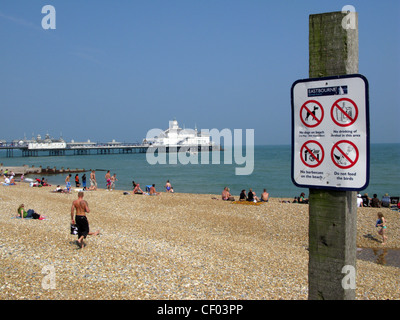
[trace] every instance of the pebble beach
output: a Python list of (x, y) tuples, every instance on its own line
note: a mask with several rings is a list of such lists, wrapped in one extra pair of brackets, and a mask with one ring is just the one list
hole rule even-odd
[[(72, 201), (78, 198), (75, 189), (69, 194), (52, 192), (56, 186), (41, 187), (31, 187), (25, 182), (12, 186), (0, 186), (0, 271), (0, 300), (121, 300), (172, 300), (205, 299), (234, 300), (238, 299), (259, 300), (307, 300), (308, 293), (308, 205), (282, 202), (283, 198), (271, 198), (269, 202), (258, 205), (245, 205), (219, 200), (221, 195), (176, 193), (172, 194), (163, 192), (158, 196), (151, 196), (124, 194), (123, 190), (101, 190), (84, 192), (84, 199), (88, 202), (91, 212), (87, 214), (91, 231), (100, 230), (100, 235), (87, 237), (85, 247), (81, 249), (76, 245), (77, 235), (70, 235), (70, 216)], [(357, 259), (356, 298), (375, 300), (400, 299), (400, 267)], [(377, 212), (383, 212), (388, 224), (388, 242), (384, 247), (390, 250), (400, 250), (400, 213), (386, 208), (357, 208), (357, 247), (361, 250), (369, 248), (382, 250), (381, 238), (377, 234), (375, 226)], [(22, 203), (48, 218), (46, 220), (20, 219), (15, 218), (18, 206)], [(47, 282), (50, 269), (53, 276), (50, 288)]]

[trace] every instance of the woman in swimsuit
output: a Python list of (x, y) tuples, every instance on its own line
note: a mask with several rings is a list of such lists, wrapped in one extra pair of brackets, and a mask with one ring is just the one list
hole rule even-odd
[(166, 192), (171, 192), (171, 185), (168, 179), (165, 186), (166, 190)]
[(382, 240), (382, 245), (385, 245), (387, 240), (386, 231), (387, 230), (386, 221), (383, 215), (384, 214), (380, 212), (376, 215), (378, 215), (378, 219), (376, 223), (376, 227), (380, 227), (380, 229), (378, 229), (378, 234), (382, 236), (383, 242)]

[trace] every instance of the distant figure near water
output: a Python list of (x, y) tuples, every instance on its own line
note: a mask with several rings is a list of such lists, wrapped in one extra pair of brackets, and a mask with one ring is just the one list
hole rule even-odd
[(263, 193), (261, 195), (261, 201), (264, 202), (268, 202), (269, 200), (269, 193), (267, 193), (266, 189), (263, 189)]
[(116, 181), (118, 181), (117, 177), (116, 179), (116, 175), (115, 173), (112, 177), (111, 175), (110, 181), (111, 179), (111, 190), (115, 189), (115, 185)]
[(378, 212), (380, 213), (377, 213), (378, 219), (376, 222), (376, 227), (381, 229), (378, 229), (378, 234), (382, 236), (382, 245), (385, 245), (387, 240), (386, 231), (387, 227), (386, 225), (386, 221), (384, 217), (382, 212)]
[(111, 189), (111, 179), (110, 170), (108, 170), (105, 176), (106, 182), (106, 187), (108, 191)]
[(159, 195), (160, 195), (160, 193), (156, 191), (155, 186), (155, 184), (152, 184), (151, 188), (150, 186), (149, 194), (150, 196)]
[(97, 188), (97, 183), (95, 174), (95, 170), (92, 170), (90, 176), (90, 185), (91, 189), (96, 190)]
[(136, 184), (133, 180), (132, 182), (134, 190), (133, 188), (133, 194), (139, 194), (143, 195), (144, 193), (142, 189), (140, 188), (140, 184), (138, 183)]
[(75, 179), (75, 181), (76, 187), (80, 187), (79, 176), (80, 175), (76, 174)]
[(171, 192), (171, 189), (172, 187), (168, 179), (165, 186), (166, 190), (166, 192)]
[(67, 192), (69, 193), (71, 190), (71, 186), (70, 179), (72, 175), (70, 173), (66, 178), (65, 180)]
[(227, 187), (225, 187), (222, 193), (222, 200), (229, 201), (235, 201), (234, 197), (230, 194), (230, 189)]

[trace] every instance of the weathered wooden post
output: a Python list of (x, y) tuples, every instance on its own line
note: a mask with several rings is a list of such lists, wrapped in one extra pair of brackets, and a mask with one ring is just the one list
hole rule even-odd
[[(315, 189), (309, 188), (309, 201), (309, 299), (313, 300), (320, 299), (355, 299), (355, 288), (344, 287), (342, 281), (346, 274), (342, 273), (345, 266), (351, 266), (356, 268), (356, 216), (357, 208), (355, 191), (343, 191)], [(309, 78), (315, 78), (358, 73), (358, 20), (357, 13), (352, 13), (351, 19), (352, 27), (347, 28), (342, 23), (348, 13), (336, 12), (310, 15), (309, 20)]]

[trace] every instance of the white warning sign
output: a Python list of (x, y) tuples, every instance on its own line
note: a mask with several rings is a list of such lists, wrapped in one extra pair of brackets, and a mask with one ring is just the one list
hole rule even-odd
[(298, 80), (292, 86), (291, 94), (292, 110), (292, 181), (299, 187), (336, 189), (345, 190), (361, 190), (367, 187), (369, 180), (369, 112), (368, 81), (364, 76), (356, 74), (315, 79)]

